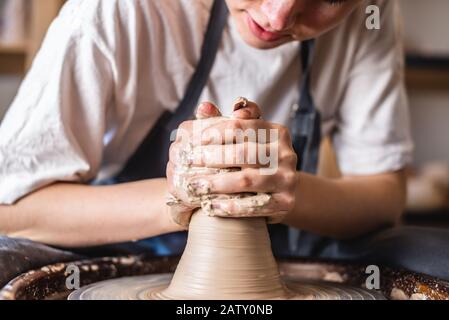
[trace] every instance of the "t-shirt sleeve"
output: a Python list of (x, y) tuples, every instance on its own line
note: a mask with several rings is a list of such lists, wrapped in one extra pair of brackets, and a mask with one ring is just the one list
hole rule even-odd
[(410, 125), (407, 96), (404, 84), (404, 56), (402, 43), (399, 7), (397, 1), (371, 1), (380, 7), (381, 19), (380, 30), (369, 30), (365, 27), (365, 23), (359, 20), (360, 25), (353, 28), (360, 28), (353, 41), (357, 41), (357, 49), (354, 55), (353, 65), (349, 74), (339, 114), (337, 129), (334, 135), (334, 143), (340, 168), (344, 175), (368, 175), (396, 171), (405, 167), (412, 159), (413, 145), (410, 132)]
[(86, 182), (94, 178), (101, 166), (107, 107), (111, 100), (113, 83), (111, 63), (105, 48), (81, 26), (82, 20), (77, 18), (69, 4), (51, 26), (40, 50), (16, 97), (0, 127), (0, 204), (12, 204), (22, 197), (40, 188), (55, 182)]

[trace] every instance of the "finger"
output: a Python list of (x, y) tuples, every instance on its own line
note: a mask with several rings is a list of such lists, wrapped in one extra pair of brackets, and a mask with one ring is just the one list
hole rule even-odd
[(200, 142), (201, 140), (201, 135), (203, 131), (210, 127), (226, 120), (226, 118), (222, 117), (218, 107), (210, 103), (201, 103), (196, 112), (196, 116), (199, 120), (190, 120), (182, 122), (176, 130), (176, 137), (175, 141), (179, 143), (186, 143), (197, 140)]
[(220, 117), (221, 113), (218, 107), (214, 104), (210, 102), (202, 102), (198, 107), (196, 113), (196, 118), (199, 119), (204, 119), (216, 117)]
[(238, 119), (228, 119), (223, 121), (220, 121), (204, 129), (201, 136), (201, 144), (205, 145), (212, 144), (218, 144), (222, 143), (227, 144), (232, 144), (238, 142), (246, 141), (264, 143), (276, 141), (284, 138), (287, 130), (281, 126), (259, 119), (246, 120)]
[(188, 160), (184, 159), (183, 158), (188, 156), (184, 150), (186, 150), (188, 145), (180, 144), (182, 143), (177, 143), (175, 142), (170, 146), (169, 151), (169, 165), (170, 163), (177, 164), (183, 164), (184, 162), (188, 163)]
[(291, 183), (279, 175), (261, 175), (260, 170), (249, 168), (234, 172), (222, 173), (215, 175), (200, 176), (190, 179), (189, 183), (197, 196), (212, 194), (226, 194), (249, 193), (267, 193), (278, 192), (286, 187), (290, 186)]
[(170, 199), (175, 199), (174, 197), (170, 195), (167, 204), (169, 208), (168, 212), (169, 216), (174, 223), (180, 226), (184, 229), (187, 230), (189, 226), (192, 214), (193, 214), (193, 210), (181, 204), (176, 203), (176, 201)]
[(208, 189), (200, 189), (202, 185), (194, 185), (190, 183), (191, 180), (200, 177), (218, 175), (222, 170), (218, 169), (198, 167), (199, 168), (189, 168), (189, 170), (185, 170), (185, 168), (181, 168), (170, 161), (167, 168), (168, 191), (182, 203), (191, 208), (197, 208), (201, 206), (202, 196), (211, 194)]
[(168, 191), (169, 193), (173, 193), (175, 191), (174, 188), (173, 182), (174, 168), (173, 164), (169, 161), (167, 165), (166, 172), (167, 181), (168, 187)]
[(190, 179), (196, 177), (192, 174), (188, 176), (182, 169), (178, 168), (176, 164), (170, 161), (167, 166), (167, 172), (168, 192), (172, 195), (171, 200), (177, 200), (175, 201), (171, 201), (171, 205), (180, 204), (192, 208), (200, 206), (201, 199), (196, 197), (192, 197), (187, 186), (187, 181)]
[(195, 167), (226, 168), (230, 168), (234, 167), (239, 168), (263, 168), (268, 167), (272, 164), (278, 163), (275, 158), (278, 153), (277, 144), (261, 144), (246, 142), (247, 143), (221, 145), (194, 146), (191, 157), (186, 157), (192, 161), (188, 164)]
[(253, 196), (249, 196), (242, 198), (229, 198), (222, 199), (218, 198), (210, 200), (210, 202), (202, 204), (203, 210), (205, 210), (207, 214), (211, 216), (228, 217), (266, 217), (283, 215), (291, 211), (294, 205), (288, 196), (281, 194), (275, 194), (271, 195), (265, 194), (258, 194)]
[(239, 119), (257, 119), (261, 118), (262, 114), (261, 110), (257, 104), (253, 102), (249, 101), (244, 98), (239, 98), (234, 105), (232, 117), (232, 118)]
[(246, 141), (262, 143), (267, 143), (277, 141), (281, 141), (291, 145), (290, 133), (286, 127), (259, 119), (246, 120), (238, 119), (230, 119), (222, 117), (214, 117), (200, 120), (188, 121), (181, 124), (177, 131), (176, 142), (184, 144), (190, 143), (194, 145), (225, 144), (231, 144)]
[(198, 167), (207, 166), (213, 168), (230, 168), (234, 167), (241, 168), (265, 168), (269, 167), (272, 173), (263, 173), (272, 175), (277, 173), (277, 168), (295, 168), (298, 160), (298, 156), (287, 143), (272, 142), (268, 144), (263, 144), (248, 142), (243, 143), (220, 145), (203, 145), (197, 146), (190, 144), (173, 143), (170, 147), (169, 152), (169, 161), (180, 166), (191, 166)]

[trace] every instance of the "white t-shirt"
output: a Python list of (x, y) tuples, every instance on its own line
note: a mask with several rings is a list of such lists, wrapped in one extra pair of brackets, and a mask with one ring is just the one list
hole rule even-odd
[[(163, 112), (177, 108), (197, 64), (212, 4), (211, 0), (73, 0), (68, 2), (50, 28), (43, 45), (0, 127), (0, 204), (11, 204), (32, 191), (57, 181), (83, 182), (110, 177), (119, 172)], [(412, 144), (410, 136), (407, 103), (403, 82), (403, 55), (398, 23), (397, 1), (379, 0), (374, 2), (381, 7), (382, 21), (381, 31), (365, 29), (365, 6), (360, 7), (340, 25), (317, 40), (313, 72), (312, 92), (323, 119), (323, 134), (332, 134), (341, 170), (346, 174), (367, 175), (402, 169), (411, 158)], [(256, 50), (242, 41), (231, 18), (229, 18), (213, 70), (200, 100), (214, 101), (228, 115), (235, 97), (244, 96), (259, 103), (268, 121), (286, 124), (293, 105), (300, 99), (298, 90), (301, 69), (298, 43), (291, 43), (272, 50)]]

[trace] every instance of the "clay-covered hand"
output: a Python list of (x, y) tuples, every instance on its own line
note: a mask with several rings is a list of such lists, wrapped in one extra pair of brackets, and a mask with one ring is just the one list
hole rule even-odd
[[(170, 161), (167, 172), (172, 193), (178, 204), (185, 207), (185, 211), (201, 207), (210, 215), (226, 217), (268, 217), (271, 223), (278, 223), (293, 209), (295, 201), (294, 196), (297, 182), (296, 169), (297, 158), (293, 149), (289, 133), (285, 127), (262, 120), (260, 110), (257, 105), (241, 98), (236, 104), (231, 118), (223, 118), (217, 110), (210, 104), (202, 107), (210, 110), (207, 117), (203, 116), (202, 125), (195, 121), (184, 122), (181, 126), (183, 133), (172, 146), (170, 154)], [(185, 215), (180, 214), (178, 219), (183, 224), (187, 219)]]
[(169, 208), (169, 213), (174, 222), (185, 229), (188, 229), (191, 217), (194, 211), (201, 207), (201, 199), (188, 190), (191, 188), (188, 183), (189, 179), (194, 177), (198, 174), (211, 174), (218, 173), (220, 170), (203, 168), (194, 168), (189, 163), (193, 144), (191, 142), (200, 138), (192, 136), (197, 133), (194, 127), (205, 128), (214, 124), (222, 118), (219, 110), (213, 103), (205, 102), (200, 104), (195, 115), (197, 120), (184, 122), (178, 130), (176, 141), (170, 146), (170, 158), (167, 167), (167, 175), (169, 194), (167, 201)]

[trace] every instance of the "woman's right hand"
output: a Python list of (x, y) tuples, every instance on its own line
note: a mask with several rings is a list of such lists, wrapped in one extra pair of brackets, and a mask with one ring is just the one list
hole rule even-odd
[(189, 192), (189, 186), (184, 184), (189, 179), (196, 175), (213, 174), (210, 169), (202, 168), (198, 168), (195, 172), (191, 167), (188, 173), (184, 169), (190, 157), (186, 151), (189, 147), (191, 139), (195, 139), (194, 134), (201, 134), (200, 130), (194, 130), (194, 125), (198, 125), (198, 128), (206, 129), (210, 126), (215, 124), (223, 119), (219, 110), (214, 104), (206, 102), (199, 105), (196, 115), (197, 120), (187, 121), (181, 124), (178, 132), (176, 141), (171, 145), (169, 162), (167, 166), (167, 172), (168, 189), (170, 194), (167, 203), (169, 207), (169, 214), (174, 222), (185, 229), (188, 229), (191, 217), (195, 210), (199, 209), (201, 206), (200, 200), (195, 197), (193, 192)]

